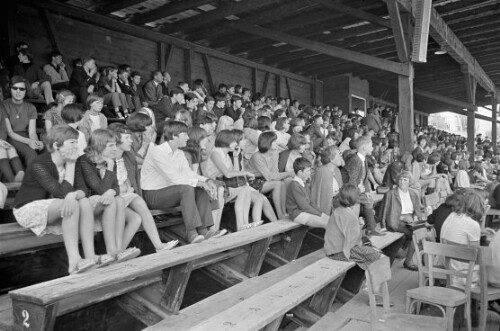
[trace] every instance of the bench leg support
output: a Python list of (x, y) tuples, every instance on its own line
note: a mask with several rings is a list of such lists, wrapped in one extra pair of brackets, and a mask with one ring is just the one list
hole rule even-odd
[(302, 226), (292, 231), (290, 238), (290, 242), (288, 242), (285, 248), (284, 254), (284, 258), (289, 261), (296, 259), (302, 246), (302, 243), (306, 235), (310, 228), (306, 226)]
[(121, 296), (116, 299), (118, 306), (124, 310), (132, 316), (148, 326), (156, 324), (168, 317), (168, 314), (162, 312), (158, 306), (155, 307), (152, 303), (148, 301), (140, 295), (136, 293), (129, 293)]
[(261, 330), (264, 331), (276, 331), (278, 330), (282, 320), (284, 316), (281, 316), (273, 321)]
[(57, 314), (56, 304), (53, 304), (45, 306), (36, 305), (32, 303), (12, 299), (14, 322), (14, 330), (45, 331), (53, 331)]
[(249, 277), (253, 277), (258, 276), (260, 270), (265, 257), (272, 240), (272, 237), (255, 242), (251, 245), (251, 249), (247, 258), (243, 272), (243, 273)]
[(168, 274), (165, 285), (164, 294), (161, 301), (161, 307), (172, 313), (178, 313), (180, 308), (191, 273), (193, 269), (193, 261), (173, 267), (168, 270)]
[(343, 280), (345, 276), (345, 272), (344, 274), (340, 276), (334, 281), (330, 284), (315, 294), (311, 300), (309, 306), (313, 311), (317, 312), (321, 316), (325, 314), (329, 311), (331, 305), (335, 299), (338, 291)]

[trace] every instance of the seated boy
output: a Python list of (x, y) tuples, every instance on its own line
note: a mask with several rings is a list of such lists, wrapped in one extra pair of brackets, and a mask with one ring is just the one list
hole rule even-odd
[(293, 164), (293, 168), (296, 175), (290, 184), (286, 196), (286, 208), (292, 220), (298, 223), (313, 227), (324, 228), (328, 225), (329, 216), (321, 212), (321, 209), (312, 202), (310, 188), (306, 183), (309, 178), (310, 180), (312, 163), (306, 159), (301, 157), (295, 160)]

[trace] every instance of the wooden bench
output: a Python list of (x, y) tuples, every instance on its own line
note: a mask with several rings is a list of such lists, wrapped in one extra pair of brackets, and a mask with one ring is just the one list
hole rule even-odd
[[(24, 323), (31, 324), (30, 330), (53, 330), (56, 317), (90, 305), (138, 290), (150, 285), (158, 285), (163, 290), (160, 296), (160, 304), (156, 307), (149, 306), (161, 314), (176, 313), (180, 307), (189, 276), (193, 269), (215, 263), (232, 256), (228, 252), (249, 245), (248, 254), (239, 272), (249, 277), (257, 275), (273, 236), (299, 228), (301, 225), (288, 221), (276, 221), (248, 231), (242, 231), (219, 238), (208, 240), (199, 244), (182, 246), (170, 251), (144, 256), (122, 263), (80, 274), (65, 277), (9, 292), (12, 303), (15, 326), (21, 328)], [(141, 301), (140, 294), (137, 300)]]
[[(25, 253), (31, 251), (36, 251), (63, 245), (63, 237), (60, 235), (49, 234), (39, 237), (33, 234), (31, 230), (23, 228), (16, 223), (0, 224), (0, 257), (8, 255)], [(157, 228), (163, 228), (182, 223), (182, 217), (177, 217), (157, 223)], [(169, 215), (179, 212), (179, 208), (174, 208), (169, 210), (151, 210), (152, 216)]]
[[(220, 313), (224, 312), (242, 301), (262, 292), (267, 292), (269, 288), (275, 285), (294, 274), (320, 260), (324, 257), (324, 251), (321, 249), (271, 271), (260, 276), (246, 280), (225, 290), (211, 296), (180, 311), (178, 315), (169, 316), (159, 323), (145, 330), (152, 331), (169, 329), (174, 330), (187, 330)], [(310, 299), (305, 302), (299, 302), (290, 312), (304, 324), (311, 325), (320, 319), (328, 310), (336, 295), (338, 287), (343, 279), (343, 275), (337, 275), (336, 282), (332, 282), (330, 287), (325, 288)], [(389, 246), (403, 236), (399, 233), (389, 233), (385, 236), (372, 238), (373, 246), (383, 249)]]

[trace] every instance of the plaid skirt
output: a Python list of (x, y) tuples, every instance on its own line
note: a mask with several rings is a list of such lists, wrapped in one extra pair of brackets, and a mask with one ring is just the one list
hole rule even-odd
[(259, 192), (261, 192), (262, 189), (264, 184), (266, 181), (266, 179), (262, 177), (257, 177), (255, 178), (248, 181), (248, 182), (250, 186)]
[(329, 255), (328, 257), (334, 260), (349, 262), (349, 261), (354, 262), (358, 265), (361, 269), (366, 270), (367, 266), (381, 257), (382, 253), (377, 249), (371, 246), (361, 246), (357, 245), (350, 249), (350, 258), (348, 259), (343, 252), (341, 252)]

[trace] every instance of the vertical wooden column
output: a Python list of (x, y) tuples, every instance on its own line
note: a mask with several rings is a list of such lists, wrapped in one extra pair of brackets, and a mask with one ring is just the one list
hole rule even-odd
[(185, 62), (185, 80), (189, 85), (191, 87), (193, 81), (192, 72), (192, 64), (194, 60), (194, 51), (190, 49), (186, 49), (184, 52)]
[(276, 82), (275, 86), (276, 92), (276, 96), (277, 98), (281, 97), (281, 75), (276, 74), (275, 77)]
[(157, 60), (158, 64), (157, 69), (163, 73), (166, 68), (166, 45), (162, 42), (157, 42)]
[(252, 68), (252, 94), (254, 95), (258, 92), (257, 83), (257, 74), (258, 76), (257, 68), (253, 67), (255, 68)]
[(413, 138), (412, 140), (414, 129), (414, 96), (413, 89), (414, 69), (412, 64), (408, 63), (410, 74), (409, 76), (398, 75), (398, 96), (399, 114), (398, 118), (399, 124), (399, 140), (401, 153), (413, 151)]
[[(475, 145), (475, 107), (470, 107), (472, 108), (467, 109), (467, 148), (470, 153), (470, 161), (474, 161)], [(475, 99), (476, 89), (477, 83), (475, 78), (470, 74), (468, 72), (467, 68), (463, 68), (463, 71), (465, 71), (465, 87), (467, 99), (468, 103), (475, 105)]]
[(492, 100), (491, 99), (492, 105), (492, 143), (494, 147), (495, 151), (496, 150), (497, 138), (497, 124), (498, 126), (497, 120), (498, 100), (498, 95), (495, 93), (493, 93)]

